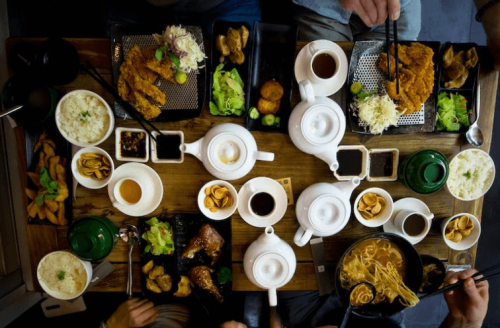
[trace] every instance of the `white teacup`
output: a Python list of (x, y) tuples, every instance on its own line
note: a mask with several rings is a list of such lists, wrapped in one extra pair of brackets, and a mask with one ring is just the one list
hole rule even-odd
[[(139, 181), (135, 179), (128, 177), (120, 180), (116, 183), (113, 189), (113, 194), (114, 198), (113, 203), (112, 201), (114, 207), (117, 207), (121, 205), (130, 206), (135, 205), (140, 203), (143, 198), (144, 193), (144, 189)], [(120, 192), (120, 188), (121, 186), (126, 180), (130, 180), (136, 182), (141, 190), (141, 196), (139, 200), (135, 203), (131, 203), (124, 199), (121, 194)]]
[[(248, 199), (248, 210), (251, 215), (257, 218), (264, 219), (266, 219), (272, 216), (276, 211), (276, 200), (272, 194), (265, 191), (259, 190), (256, 189), (253, 183), (247, 183), (246, 186), (250, 193), (250, 195)], [(252, 201), (254, 197), (262, 193), (268, 194), (273, 200), (274, 204), (273, 208), (268, 214), (264, 215), (260, 215), (256, 213), (252, 207)]]
[[(308, 44), (307, 49), (311, 57), (310, 61), (307, 68), (307, 74), (312, 82), (318, 84), (323, 83), (327, 83), (333, 80), (339, 72), (341, 67), (341, 63), (340, 58), (337, 53), (330, 49), (322, 49), (318, 47), (317, 43), (314, 41)], [(331, 56), (335, 63), (335, 68), (333, 74), (329, 77), (321, 77), (316, 74), (313, 67), (313, 64), (317, 57), (322, 54), (325, 54)]]
[(417, 211), (411, 211), (401, 210), (396, 216), (394, 220), (394, 224), (397, 229), (406, 237), (413, 238), (424, 238), (428, 233), (430, 231), (432, 220), (434, 216), (432, 213), (428, 214), (421, 213)]

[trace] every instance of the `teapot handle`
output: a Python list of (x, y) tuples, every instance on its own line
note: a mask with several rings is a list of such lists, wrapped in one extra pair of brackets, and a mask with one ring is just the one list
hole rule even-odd
[(274, 159), (274, 153), (261, 151), (257, 151), (256, 154), (256, 158), (257, 160), (266, 161), (273, 161)]
[(268, 290), (268, 294), (269, 302), (270, 306), (273, 307), (277, 306), (277, 293), (276, 288), (271, 288)]
[(310, 239), (312, 237), (313, 231), (309, 229), (305, 230), (301, 227), (299, 227), (294, 237), (294, 241), (297, 246), (301, 247), (305, 246), (305, 245)]
[(314, 90), (310, 81), (306, 79), (299, 82), (299, 88), (300, 94), (302, 101), (306, 101), (308, 103), (313, 103), (315, 100)]

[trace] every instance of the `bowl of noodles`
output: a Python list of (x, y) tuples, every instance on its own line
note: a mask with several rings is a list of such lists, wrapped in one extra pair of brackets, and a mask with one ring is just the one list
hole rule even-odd
[(349, 291), (351, 287), (362, 282), (368, 282), (375, 286), (377, 293), (372, 303), (353, 309), (353, 313), (361, 317), (371, 319), (380, 319), (395, 315), (407, 307), (415, 306), (419, 301), (417, 295), (423, 276), (423, 268), (420, 256), (414, 247), (405, 239), (397, 235), (389, 233), (376, 233), (359, 240), (347, 249), (341, 258), (336, 268), (335, 285), (338, 297), (344, 306), (349, 306)]

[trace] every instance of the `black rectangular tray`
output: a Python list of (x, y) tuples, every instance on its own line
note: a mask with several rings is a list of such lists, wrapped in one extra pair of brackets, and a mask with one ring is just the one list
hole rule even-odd
[[(386, 51), (386, 46), (384, 41), (357, 41), (354, 46), (350, 61), (346, 86), (347, 100), (346, 115), (351, 126), (351, 130), (356, 133), (363, 134), (371, 134), (364, 127), (359, 125), (359, 121), (358, 117), (354, 115), (351, 106), (353, 99), (353, 94), (349, 91), (351, 83), (356, 82), (355, 75), (360, 57), (366, 53), (373, 54)], [(433, 49), (434, 54), (433, 57), (435, 81), (433, 91), (425, 104), (425, 115), (424, 124), (392, 126), (383, 132), (383, 134), (404, 134), (413, 133), (434, 132), (438, 83), (438, 71), (440, 48), (441, 44), (439, 42), (427, 41), (417, 41)], [(415, 41), (399, 41), (398, 44), (407, 45)], [(364, 45), (366, 46), (356, 47), (356, 45)], [(375, 69), (380, 70), (377, 66)]]
[[(467, 100), (467, 108), (472, 112), (469, 116), (469, 121), (471, 125), (476, 121), (476, 105), (475, 107), (477, 84), (477, 77), (479, 65), (479, 61), (474, 68), (470, 69), (468, 77), (464, 85), (459, 88), (446, 88), (444, 84), (446, 79), (443, 75), (442, 60), (444, 52), (452, 45), (454, 52), (465, 51), (475, 47), (479, 57), (479, 46), (475, 43), (455, 43), (447, 42), (442, 44), (439, 56), (439, 80), (437, 95), (441, 92), (444, 92), (463, 95)], [(464, 134), (468, 131), (468, 127), (462, 126), (459, 131), (454, 132), (450, 131), (435, 131), (436, 133), (445, 134)], [(436, 102), (436, 114), (437, 112), (437, 100)]]
[(250, 107), (257, 107), (257, 103), (260, 96), (260, 88), (266, 82), (274, 79), (282, 85), (284, 92), (280, 105), (280, 109), (275, 115), (281, 118), (280, 127), (262, 125), (261, 120), (262, 115), (256, 120), (251, 119), (247, 114), (246, 125), (248, 130), (270, 131), (277, 132), (288, 133), (288, 121), (291, 111), (291, 105), (292, 87), (294, 80), (294, 66), (298, 26), (283, 25), (255, 22), (253, 34), (254, 40), (251, 73), (251, 88), (249, 93), (250, 103)]
[[(115, 88), (120, 74), (120, 67), (125, 57), (123, 46), (122, 37), (129, 35), (144, 35), (161, 34), (169, 24), (167, 23), (160, 25), (137, 25), (113, 24), (110, 29), (111, 49), (111, 57), (113, 84)], [(197, 88), (198, 92), (197, 101), (197, 108), (191, 109), (184, 109), (182, 108), (162, 110), (162, 114), (150, 121), (155, 122), (178, 121), (197, 117), (200, 115), (204, 105), (207, 92), (207, 87), (206, 60), (199, 64), (197, 76)], [(123, 119), (132, 119), (119, 104), (116, 100), (114, 114)], [(203, 47), (203, 36), (202, 40), (198, 40)], [(201, 29), (200, 25), (196, 27)]]
[[(212, 28), (211, 51), (210, 61), (209, 92), (208, 98), (213, 102), (213, 74), (217, 66), (221, 63), (220, 59), (221, 55), (216, 46), (216, 39), (218, 35), (226, 35), (228, 28), (238, 29), (243, 25), (247, 28), (249, 32), (251, 31), (251, 25), (246, 22), (234, 22), (218, 20), (214, 22)], [(252, 34), (250, 32), (246, 47), (242, 49), (245, 56), (245, 61), (240, 65), (232, 63), (227, 56), (225, 58), (223, 71), (230, 71), (234, 68), (236, 68), (244, 84), (245, 100), (245, 112), (240, 116), (233, 115), (217, 116), (218, 117), (244, 117), (248, 112), (250, 101), (249, 97), (250, 83), (250, 71), (252, 59), (252, 55), (253, 39)]]
[[(147, 226), (144, 219), (139, 220), (140, 242), (140, 258), (141, 268), (152, 259), (155, 264), (163, 265), (166, 273), (170, 274), (173, 279), (173, 285), (171, 290), (160, 294), (154, 293), (146, 288), (146, 277), (141, 270), (142, 295), (152, 301), (157, 305), (172, 303), (186, 304), (199, 315), (198, 320), (208, 323), (211, 328), (220, 325), (218, 319), (227, 316), (230, 305), (230, 298), (232, 291), (232, 282), (228, 281), (225, 285), (218, 285), (215, 273), (222, 267), (232, 268), (231, 243), (231, 218), (219, 221), (212, 220), (200, 214), (178, 214), (169, 219), (158, 217), (159, 221), (166, 221), (170, 223), (173, 229), (175, 249), (172, 255), (155, 256), (144, 252), (147, 242), (141, 237)], [(217, 302), (215, 296), (197, 286), (193, 287), (191, 295), (184, 298), (174, 296), (181, 275), (189, 276), (189, 271), (193, 266), (202, 265), (210, 267), (211, 259), (202, 250), (192, 259), (181, 259), (181, 254), (191, 238), (195, 236), (204, 222), (212, 225), (225, 240), (221, 255), (213, 268), (215, 270), (212, 278), (226, 300), (222, 303)]]
[[(64, 202), (65, 208), (65, 215), (68, 222), (68, 226), (71, 224), (73, 216), (72, 206), (73, 198), (73, 175), (71, 169), (72, 153), (71, 148), (71, 144), (62, 136), (57, 128), (54, 118), (50, 118), (41, 124), (24, 128), (26, 148), (27, 172), (34, 172), (39, 160), (39, 152), (35, 153), (32, 151), (40, 136), (45, 131), (47, 134), (47, 138), (53, 140), (56, 145), (56, 154), (66, 159), (66, 182), (68, 186), (68, 196)], [(55, 225), (47, 219), (42, 220), (37, 217), (35, 218), (28, 216), (28, 224), (36, 224)], [(28, 176), (27, 179), (27, 188), (37, 190), (37, 188)], [(32, 201), (27, 198), (27, 205)]]

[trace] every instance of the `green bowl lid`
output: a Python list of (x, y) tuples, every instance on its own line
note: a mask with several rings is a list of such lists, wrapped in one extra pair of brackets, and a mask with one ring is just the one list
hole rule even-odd
[(70, 228), (68, 234), (68, 244), (73, 253), (84, 260), (95, 261), (105, 258), (112, 250), (118, 239), (118, 229), (111, 221), (106, 218), (95, 216), (90, 216), (76, 221)]
[(425, 149), (414, 154), (408, 161), (405, 169), (404, 176), (405, 184), (413, 191), (420, 194), (428, 194), (436, 192), (444, 186), (448, 177), (449, 171), (448, 161), (442, 153), (432, 149)]

